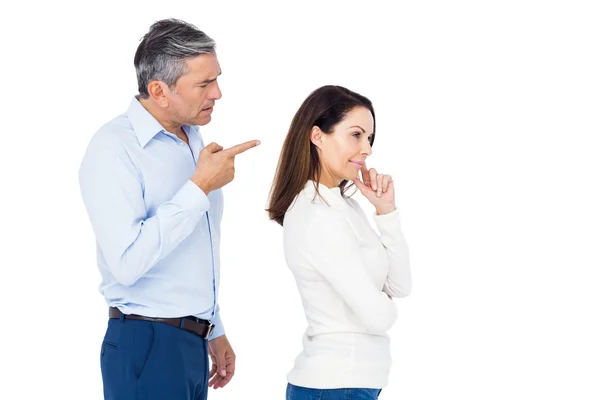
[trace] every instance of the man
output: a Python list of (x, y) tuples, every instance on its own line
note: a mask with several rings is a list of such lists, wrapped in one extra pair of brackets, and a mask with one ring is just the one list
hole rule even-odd
[[(254, 140), (225, 150), (215, 142), (204, 147), (198, 128), (210, 122), (214, 104), (222, 96), (216, 79), (221, 72), (213, 40), (194, 26), (179, 20), (164, 20), (154, 23), (139, 45), (134, 59), (140, 95), (133, 98), (127, 112), (104, 125), (92, 138), (80, 168), (80, 185), (83, 199), (96, 236), (98, 264), (102, 278), (100, 289), (109, 306), (109, 320), (101, 351), (101, 366), (105, 399), (207, 399), (207, 387), (220, 388), (228, 384), (235, 373), (235, 355), (225, 335), (218, 308), (220, 227), (223, 205), (221, 187), (234, 179), (234, 157), (260, 143)], [(208, 368), (208, 355), (212, 359), (212, 369)]]

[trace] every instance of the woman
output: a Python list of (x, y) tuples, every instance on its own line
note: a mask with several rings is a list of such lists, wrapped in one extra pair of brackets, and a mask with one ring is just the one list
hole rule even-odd
[[(376, 399), (387, 382), (391, 362), (388, 331), (396, 319), (396, 309), (392, 297), (405, 297), (410, 293), (411, 281), (407, 249), (395, 204), (394, 184), (391, 177), (367, 168), (365, 160), (370, 155), (375, 136), (375, 116), (371, 102), (365, 97), (339, 86), (324, 86), (313, 92), (304, 102), (294, 117), (284, 143), (272, 189), (268, 211), (270, 218), (283, 226), (284, 250), (286, 260), (297, 282), (308, 324), (303, 340), (303, 352), (297, 357), (294, 368), (288, 375), (287, 400), (317, 399)], [(376, 234), (358, 203), (347, 195), (352, 182), (375, 207), (376, 213), (373, 217), (380, 234)]]

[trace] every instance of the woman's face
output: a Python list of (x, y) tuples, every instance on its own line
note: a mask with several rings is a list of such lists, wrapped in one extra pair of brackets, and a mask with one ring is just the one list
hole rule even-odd
[(372, 152), (369, 140), (373, 134), (374, 126), (373, 116), (367, 108), (361, 107), (355, 107), (347, 113), (346, 117), (335, 126), (332, 134), (324, 134), (318, 127), (314, 127), (311, 133), (311, 140), (318, 148), (322, 170), (321, 183), (331, 188), (338, 186), (342, 180), (355, 180), (366, 159)]

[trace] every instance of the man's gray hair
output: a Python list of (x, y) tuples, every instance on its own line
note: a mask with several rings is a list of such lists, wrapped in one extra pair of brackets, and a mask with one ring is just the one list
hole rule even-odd
[(203, 54), (215, 53), (215, 41), (191, 24), (177, 19), (166, 19), (155, 22), (150, 28), (149, 32), (144, 36), (135, 53), (134, 62), (137, 76), (139, 93), (142, 98), (149, 98), (148, 85), (152, 80), (159, 80), (167, 84), (171, 89), (176, 82), (186, 71), (185, 59)]

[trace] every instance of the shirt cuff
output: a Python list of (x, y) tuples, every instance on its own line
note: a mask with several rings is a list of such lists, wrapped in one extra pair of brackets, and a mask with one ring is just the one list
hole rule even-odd
[(172, 202), (179, 205), (183, 208), (190, 211), (191, 217), (199, 220), (203, 213), (209, 210), (210, 206), (210, 202), (206, 194), (194, 183), (190, 180), (188, 180), (175, 195), (172, 200)]
[(397, 209), (392, 212), (382, 215), (378, 215), (374, 214), (373, 218), (378, 229), (381, 235), (381, 240), (384, 245), (397, 243), (403, 241), (403, 235), (401, 227), (399, 211)]
[(217, 338), (224, 335), (225, 333), (223, 324), (220, 317), (220, 311), (216, 311), (214, 316), (211, 321), (215, 326), (213, 332), (208, 338), (209, 341)]

